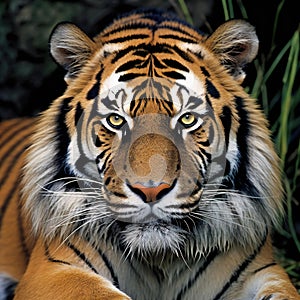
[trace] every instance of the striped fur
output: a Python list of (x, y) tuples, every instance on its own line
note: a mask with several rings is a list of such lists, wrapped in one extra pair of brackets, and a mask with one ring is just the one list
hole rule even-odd
[(66, 79), (68, 86), (64, 94), (53, 102), (49, 109), (35, 119), (12, 120), (1, 124), (1, 164), (0, 299), (10, 299), (17, 281), (15, 299), (192, 299), (255, 300), (300, 299), (286, 274), (273, 258), (271, 236), (272, 228), (278, 224), (283, 213), (282, 192), (278, 159), (273, 147), (265, 118), (255, 102), (240, 86), (245, 76), (243, 66), (252, 61), (257, 53), (258, 41), (253, 27), (244, 21), (236, 20), (223, 24), (210, 36), (201, 34), (183, 22), (163, 12), (151, 11), (138, 11), (119, 18), (92, 40), (72, 23), (59, 24), (54, 30), (50, 40), (52, 57), (67, 70)]

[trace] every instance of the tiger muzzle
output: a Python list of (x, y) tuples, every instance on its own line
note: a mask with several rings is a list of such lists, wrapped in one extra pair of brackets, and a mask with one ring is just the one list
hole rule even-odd
[(143, 201), (148, 202), (155, 202), (172, 190), (180, 169), (180, 160), (179, 153), (174, 143), (164, 135), (151, 133), (152, 134), (146, 134), (141, 136), (134, 141), (129, 149), (128, 156), (128, 163), (131, 174), (128, 174), (129, 188), (135, 193), (140, 196)]
[(170, 128), (170, 120), (168, 116), (162, 115), (145, 115), (136, 118), (135, 126), (125, 138), (123, 137), (119, 150), (114, 160), (114, 168), (117, 174), (128, 187), (146, 203), (151, 203), (157, 201), (172, 190), (176, 183), (176, 179), (179, 175), (181, 166), (180, 157), (178, 146), (174, 140), (174, 134)]

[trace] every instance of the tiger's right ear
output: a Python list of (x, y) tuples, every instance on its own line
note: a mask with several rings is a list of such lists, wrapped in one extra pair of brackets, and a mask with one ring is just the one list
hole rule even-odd
[(68, 71), (65, 77), (66, 82), (68, 83), (68, 80), (74, 78), (82, 67), (83, 67), (90, 57), (95, 50), (96, 44), (80, 29), (75, 25), (71, 23), (59, 23), (54, 29), (50, 37), (50, 52), (56, 62)]
[(245, 74), (243, 67), (254, 59), (257, 55), (259, 42), (254, 27), (244, 20), (231, 20), (224, 23), (220, 26), (207, 39), (206, 44), (230, 73), (236, 81), (237, 80), (240, 84), (244, 80)]

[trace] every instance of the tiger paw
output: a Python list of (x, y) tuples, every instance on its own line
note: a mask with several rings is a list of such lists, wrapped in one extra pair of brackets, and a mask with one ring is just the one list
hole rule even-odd
[(14, 300), (30, 300), (45, 299), (66, 300), (77, 299), (86, 300), (90, 299), (97, 300), (130, 300), (131, 298), (112, 284), (109, 280), (99, 275), (79, 268), (67, 266), (57, 266), (54, 268), (53, 266), (45, 265), (43, 269), (33, 272), (29, 268), (17, 286)]
[(261, 300), (300, 300), (300, 295), (294, 295), (296, 294), (290, 295), (279, 293), (272, 293), (272, 294), (264, 296), (258, 299)]

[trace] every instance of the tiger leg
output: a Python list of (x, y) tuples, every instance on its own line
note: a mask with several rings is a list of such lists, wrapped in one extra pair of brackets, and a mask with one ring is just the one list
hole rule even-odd
[(255, 295), (255, 296), (250, 298), (256, 300), (300, 300), (300, 296), (297, 292), (295, 288), (291, 283), (289, 278), (285, 271), (279, 266), (270, 264), (270, 266), (266, 268), (259, 270), (255, 274), (251, 279), (248, 284), (251, 288), (252, 292), (248, 294)]
[[(110, 281), (85, 267), (80, 266), (74, 259), (71, 252), (62, 245), (54, 248), (50, 246), (46, 248), (44, 242), (38, 241), (32, 253), (29, 264), (24, 275), (21, 280), (16, 289), (15, 300), (56, 299), (56, 300), (81, 299), (93, 299), (102, 300), (106, 299), (119, 300), (129, 300), (130, 298), (114, 286)], [(49, 252), (50, 248), (52, 255)]]

